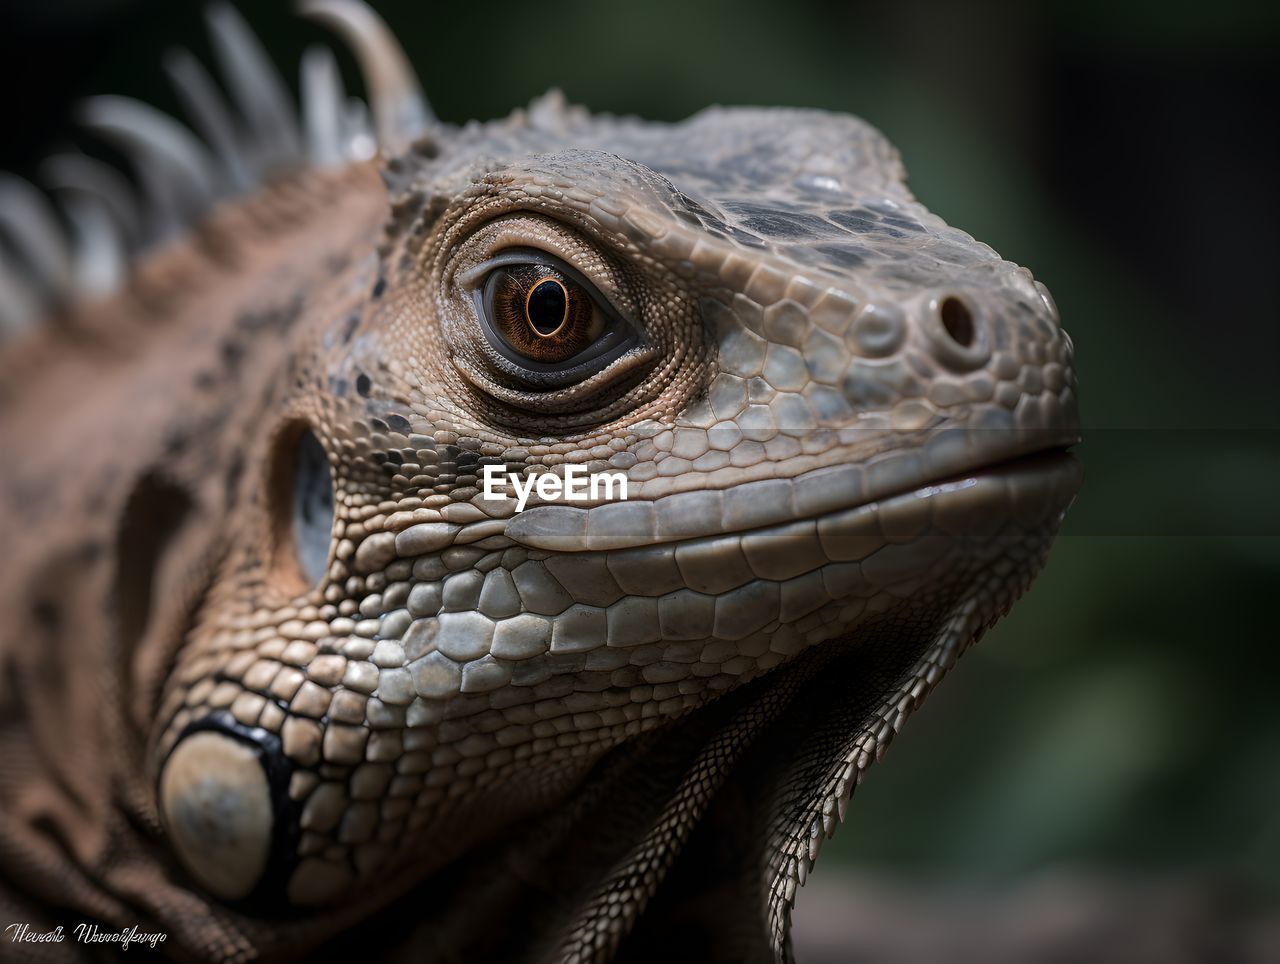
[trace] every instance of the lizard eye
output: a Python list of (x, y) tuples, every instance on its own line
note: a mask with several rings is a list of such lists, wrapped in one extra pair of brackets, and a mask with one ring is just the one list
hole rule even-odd
[(514, 368), (513, 373), (527, 382), (547, 385), (581, 380), (600, 370), (639, 342), (635, 328), (623, 321), (593, 285), (572, 268), (540, 251), (512, 249), (467, 272), (466, 286), (471, 288), (485, 338), (496, 352)]
[(577, 355), (599, 337), (604, 327), (603, 313), (587, 291), (575, 281), (552, 269), (541, 265), (518, 265), (494, 270), (485, 282), (485, 301), (488, 314), (494, 328), (511, 349), (528, 359), (539, 362), (559, 362)]

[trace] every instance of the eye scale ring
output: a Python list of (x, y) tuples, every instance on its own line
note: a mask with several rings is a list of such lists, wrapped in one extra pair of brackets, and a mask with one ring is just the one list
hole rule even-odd
[[(564, 284), (554, 276), (546, 275), (529, 287), (524, 304), (524, 314), (525, 320), (536, 335), (542, 338), (553, 338), (560, 333), (569, 320), (570, 296)], [(538, 315), (545, 315), (557, 319), (553, 326), (540, 321)]]

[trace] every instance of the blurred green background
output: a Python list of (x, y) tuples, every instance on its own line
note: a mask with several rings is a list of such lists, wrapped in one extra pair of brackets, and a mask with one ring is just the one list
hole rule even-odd
[[(439, 115), (450, 121), (499, 116), (554, 85), (593, 109), (675, 120), (711, 103), (814, 106), (859, 114), (879, 126), (902, 151), (914, 191), (928, 207), (1031, 270), (1052, 289), (1077, 348), (1085, 426), (1086, 485), (1039, 583), (1005, 621), (968, 655), (857, 793), (849, 824), (831, 844), (821, 874), (848, 867), (983, 886), (1007, 885), (1046, 868), (1085, 866), (1132, 873), (1224, 875), (1263, 901), (1280, 899), (1280, 631), (1280, 546), (1277, 310), (1276, 61), (1280, 6), (1226, 1), (1180, 5), (1144, 0), (994, 5), (922, 0), (867, 5), (819, 0), (656, 3), (414, 2), (383, 0), (375, 4), (398, 32)], [(159, 66), (160, 52), (179, 40), (208, 58), (197, 5), (151, 0), (46, 0), (6, 8), (0, 27), (7, 110), (3, 164), (30, 174), (43, 149), (69, 136), (69, 104), (92, 91), (135, 94), (176, 112)], [(293, 19), (285, 3), (241, 4), (281, 64), (296, 64), (302, 46), (325, 35)], [(359, 85), (348, 57), (348, 86)]]

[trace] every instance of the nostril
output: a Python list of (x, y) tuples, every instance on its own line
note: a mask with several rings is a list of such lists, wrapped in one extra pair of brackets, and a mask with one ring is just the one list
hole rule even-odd
[(928, 302), (921, 314), (920, 323), (935, 359), (948, 369), (958, 372), (974, 371), (987, 363), (991, 356), (991, 346), (988, 327), (990, 320), (986, 306), (955, 294), (941, 293)]
[(975, 325), (972, 313), (962, 300), (950, 295), (941, 302), (940, 313), (942, 325), (947, 334), (959, 345), (964, 348), (970, 348), (975, 340)]

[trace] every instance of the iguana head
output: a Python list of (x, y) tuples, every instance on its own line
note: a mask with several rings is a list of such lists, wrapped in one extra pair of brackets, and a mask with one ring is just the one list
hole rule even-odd
[[(376, 93), (388, 203), (382, 236), (311, 292), (271, 418), (248, 443), (243, 502), (225, 524), (228, 553), (169, 674), (152, 744), (161, 815), (182, 864), (216, 896), (304, 907), (382, 901), (473, 851), (528, 847), (528, 836), (602, 820), (571, 800), (627, 799), (643, 811), (603, 864), (572, 879), (585, 898), (613, 887), (625, 921), (647, 902), (725, 786), (754, 787), (752, 823), (763, 841), (758, 878), (773, 932), (862, 771), (964, 647), (1011, 604), (1034, 576), (1075, 487), (1076, 393), (1071, 347), (1047, 291), (1029, 273), (930, 213), (909, 193), (896, 152), (874, 128), (853, 117), (816, 111), (712, 108), (676, 125), (597, 116), (550, 95), (500, 121), (453, 128), (428, 119), (408, 80), (385, 77)], [(626, 475), (626, 500), (484, 499), (486, 465), (533, 478), (574, 467)], [(334, 2), (325, 9), (368, 45), (368, 13)]]

